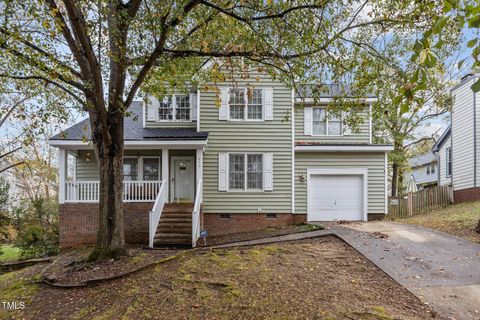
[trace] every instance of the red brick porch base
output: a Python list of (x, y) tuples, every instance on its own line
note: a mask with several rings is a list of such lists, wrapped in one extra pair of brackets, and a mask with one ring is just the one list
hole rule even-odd
[(460, 190), (454, 190), (453, 195), (454, 193), (454, 202), (457, 203), (465, 202), (470, 201), (476, 201), (480, 200), (480, 187), (473, 187), (475, 188), (471, 188)]
[[(60, 205), (60, 214), (59, 229), (60, 245), (61, 249), (79, 246), (83, 244), (91, 244), (95, 242), (96, 236), (98, 229), (98, 218), (99, 208), (98, 203), (69, 203)], [(127, 243), (141, 243), (148, 244), (149, 220), (149, 211), (152, 209), (153, 203), (124, 203), (124, 217), (125, 239)]]

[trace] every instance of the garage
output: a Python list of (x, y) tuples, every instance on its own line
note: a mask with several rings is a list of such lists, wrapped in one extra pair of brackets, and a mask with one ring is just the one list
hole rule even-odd
[(307, 197), (307, 217), (308, 221), (337, 221), (341, 220), (356, 221), (366, 220), (367, 195), (367, 169), (334, 170), (322, 169), (309, 169), (308, 174)]

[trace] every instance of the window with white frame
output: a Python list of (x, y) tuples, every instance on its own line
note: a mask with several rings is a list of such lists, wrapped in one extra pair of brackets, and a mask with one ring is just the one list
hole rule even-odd
[(446, 151), (446, 176), (449, 177), (451, 176), (452, 172), (452, 153), (451, 148), (447, 148)]
[(261, 89), (233, 88), (229, 90), (229, 115), (231, 120), (263, 120), (263, 90)]
[(229, 190), (263, 190), (263, 154), (229, 154), (228, 166), (229, 178)]
[(325, 108), (313, 108), (312, 121), (312, 129), (313, 135), (342, 135), (342, 117), (332, 113), (331, 115), (328, 114)]
[(427, 165), (426, 169), (426, 173), (427, 175), (432, 174), (436, 173), (435, 172), (436, 166), (433, 162), (432, 164)]
[(124, 158), (123, 165), (123, 180), (127, 181), (136, 180), (137, 180), (138, 172), (138, 159), (136, 158)]
[(191, 117), (190, 95), (180, 95), (176, 95), (164, 97), (159, 103), (158, 118), (159, 121), (171, 121), (173, 120), (182, 122), (190, 121)]
[(143, 158), (143, 180), (146, 181), (156, 181), (160, 179), (160, 162), (158, 157), (145, 157), (147, 158)]

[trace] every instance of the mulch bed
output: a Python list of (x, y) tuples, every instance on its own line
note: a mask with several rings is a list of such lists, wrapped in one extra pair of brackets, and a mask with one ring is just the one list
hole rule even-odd
[[(150, 267), (129, 276), (95, 286), (66, 290), (40, 285), (25, 280), (35, 278), (39, 266), (33, 266), (17, 272), (10, 277), (0, 275), (0, 294), (13, 301), (26, 301), (25, 309), (8, 312), (0, 309), (0, 318), (51, 319), (229, 319), (349, 319), (359, 320), (372, 319), (439, 319), (434, 312), (351, 247), (335, 237), (325, 236), (320, 238), (238, 248), (194, 250), (185, 251), (176, 258), (165, 263)], [(25, 279), (20, 283), (11, 284), (14, 279)]]

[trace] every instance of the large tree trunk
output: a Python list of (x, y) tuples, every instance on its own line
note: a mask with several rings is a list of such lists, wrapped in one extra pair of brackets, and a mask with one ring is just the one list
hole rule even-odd
[(392, 196), (396, 196), (397, 195), (397, 191), (398, 173), (398, 164), (394, 162), (392, 164), (392, 175), (391, 190), (391, 194)]
[(110, 115), (107, 120), (108, 126), (108, 130), (103, 130), (101, 123), (97, 117), (90, 115), (92, 127), (92, 136), (95, 146), (95, 152), (99, 168), (100, 178), (99, 209), (99, 227), (97, 237), (95, 251), (90, 255), (90, 260), (101, 260), (107, 258), (116, 258), (126, 253), (124, 234), (123, 211), (123, 162), (124, 140), (124, 127), (122, 113), (118, 112), (114, 115)]

